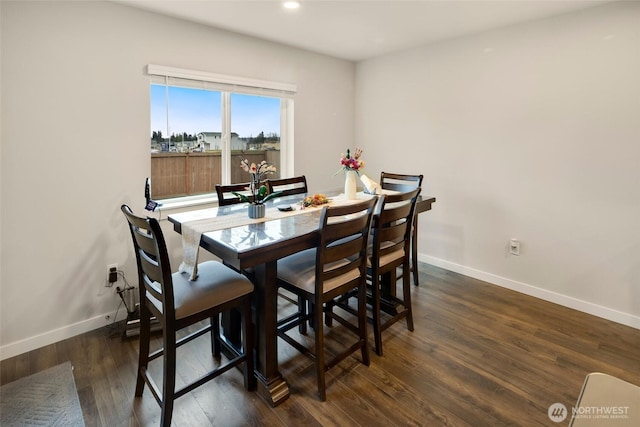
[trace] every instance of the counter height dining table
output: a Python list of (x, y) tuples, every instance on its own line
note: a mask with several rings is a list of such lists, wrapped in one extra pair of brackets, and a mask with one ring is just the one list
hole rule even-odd
[[(169, 215), (168, 219), (173, 225), (175, 231), (182, 234), (187, 228), (196, 224), (200, 231), (197, 235), (199, 246), (221, 259), (225, 264), (242, 271), (251, 270), (249, 275), (255, 286), (253, 307), (256, 332), (255, 355), (255, 374), (257, 379), (259, 395), (275, 407), (289, 397), (289, 388), (278, 368), (277, 333), (277, 260), (317, 245), (321, 206), (300, 209), (300, 203), (306, 194), (299, 195), (277, 198), (267, 202), (266, 217), (259, 219), (248, 219), (247, 204), (242, 204), (197, 210)], [(428, 211), (436, 201), (435, 197), (421, 196), (416, 204), (416, 214)], [(240, 342), (236, 332), (227, 330), (229, 326), (223, 321), (224, 334), (228, 336), (228, 346)], [(291, 212), (280, 212), (277, 206), (288, 205), (296, 208)], [(372, 197), (363, 193), (358, 193), (358, 198)], [(341, 196), (336, 196), (334, 200), (338, 201)]]

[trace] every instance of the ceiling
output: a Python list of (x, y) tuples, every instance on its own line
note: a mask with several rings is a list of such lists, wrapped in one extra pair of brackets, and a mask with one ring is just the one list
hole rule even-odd
[(358, 61), (389, 53), (496, 28), (570, 12), (599, 5), (613, 0), (392, 0), (300, 0), (301, 6), (296, 10), (287, 10), (282, 5), (283, 1), (269, 0), (112, 0), (122, 4), (210, 26), (293, 46), (347, 60)]

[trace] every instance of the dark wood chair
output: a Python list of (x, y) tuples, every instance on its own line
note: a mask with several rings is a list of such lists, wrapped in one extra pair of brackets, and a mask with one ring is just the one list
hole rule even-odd
[[(410, 256), (412, 225), (414, 217), (416, 201), (421, 189), (417, 188), (409, 192), (381, 196), (380, 204), (372, 223), (367, 273), (371, 292), (372, 319), (376, 354), (383, 356), (382, 341), (382, 332), (401, 319), (406, 319), (407, 330), (414, 331), (412, 311), (410, 281)], [(396, 296), (397, 272), (401, 266), (402, 297)], [(381, 304), (386, 304), (386, 310), (382, 309)]]
[[(154, 218), (136, 217), (127, 205), (122, 205), (121, 209), (127, 219), (132, 237), (138, 270), (140, 301), (140, 328), (138, 369), (135, 396), (142, 396), (146, 383), (161, 408), (161, 426), (170, 426), (175, 399), (231, 369), (244, 363), (244, 385), (249, 391), (256, 387), (253, 357), (253, 335), (251, 319), (251, 301), (253, 293), (253, 285), (247, 278), (216, 261), (207, 261), (198, 265), (198, 278), (191, 282), (187, 273), (171, 273), (166, 244), (158, 221)], [(211, 331), (212, 353), (219, 359), (221, 348), (219, 322), (220, 313), (237, 308), (241, 313), (243, 326), (242, 352), (229, 347), (233, 358), (176, 391), (176, 348)], [(152, 315), (158, 319), (162, 328), (162, 347), (150, 354), (150, 323)], [(148, 371), (148, 363), (159, 357), (163, 359), (162, 388), (158, 387)], [(178, 338), (178, 331), (207, 319), (209, 323), (196, 331)]]
[[(369, 240), (367, 270), (368, 292), (367, 301), (371, 306), (371, 316), (369, 320), (373, 323), (375, 347), (376, 353), (382, 357), (382, 332), (401, 319), (406, 319), (407, 327), (410, 332), (414, 330), (411, 300), (410, 272), (409, 261), (412, 221), (415, 214), (415, 205), (421, 189), (417, 188), (406, 193), (395, 193), (381, 196), (373, 218)], [(351, 291), (337, 300), (336, 305), (355, 315), (356, 311), (350, 303), (350, 298), (355, 297), (355, 293)], [(396, 288), (398, 279), (397, 275), (398, 267), (401, 267), (402, 291), (402, 297), (397, 296)]]
[[(402, 192), (407, 192), (417, 188), (421, 188), (423, 179), (423, 175), (413, 175), (382, 172), (380, 179), (380, 184), (383, 189)], [(416, 215), (413, 224), (411, 243), (411, 270), (413, 273), (413, 281), (415, 286), (419, 286), (418, 255), (418, 250), (417, 246), (418, 240), (418, 219)]]
[[(317, 247), (290, 256), (278, 261), (278, 285), (303, 299), (296, 305), (297, 312), (278, 321), (278, 336), (314, 361), (320, 400), (326, 400), (325, 372), (356, 351), (361, 350), (362, 364), (369, 365), (369, 353), (367, 339), (366, 286), (367, 241), (373, 211), (376, 201), (376, 197), (354, 204), (322, 208)], [(357, 341), (350, 345), (339, 342), (346, 348), (330, 360), (326, 361), (322, 318), (323, 313), (335, 320), (357, 335)], [(358, 292), (357, 325), (345, 318), (337, 315), (330, 310), (333, 300), (350, 291)], [(302, 326), (310, 320), (314, 328), (314, 344), (312, 349), (295, 340), (287, 331), (297, 326)], [(313, 310), (306, 310), (309, 302)]]
[(297, 177), (278, 179), (267, 179), (266, 182), (267, 188), (269, 193), (280, 192), (282, 196), (287, 196), (291, 195), (307, 193), (308, 191), (306, 177), (303, 175)]

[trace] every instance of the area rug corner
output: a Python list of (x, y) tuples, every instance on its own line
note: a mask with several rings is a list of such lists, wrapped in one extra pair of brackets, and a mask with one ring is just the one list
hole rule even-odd
[(71, 362), (66, 362), (45, 370), (4, 385), (0, 389), (0, 423), (3, 427), (18, 426), (85, 426), (74, 378)]

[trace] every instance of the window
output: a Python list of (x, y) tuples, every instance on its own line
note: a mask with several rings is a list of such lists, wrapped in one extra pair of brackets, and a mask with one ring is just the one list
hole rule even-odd
[(276, 165), (278, 172), (275, 177), (288, 176), (293, 169), (293, 97), (295, 86), (159, 66), (149, 65), (147, 69), (151, 77), (150, 94), (150, 138), (152, 195), (157, 200), (180, 197), (210, 195), (215, 192), (215, 184), (239, 183), (248, 181), (249, 177), (239, 166), (241, 155), (256, 163), (265, 160)]

